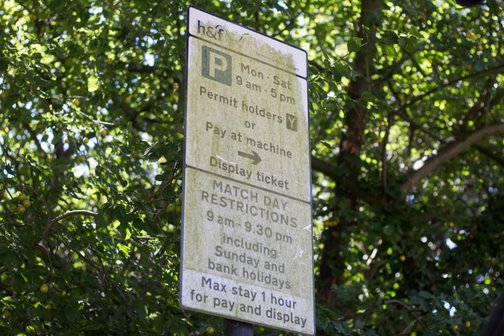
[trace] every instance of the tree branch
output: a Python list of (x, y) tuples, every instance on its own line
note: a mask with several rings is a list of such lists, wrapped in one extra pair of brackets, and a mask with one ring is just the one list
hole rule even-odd
[(397, 110), (392, 113), (395, 114), (399, 114), (404, 111), (411, 106), (434, 93), (444, 88), (448, 87), (457, 83), (460, 81), (466, 80), (475, 77), (488, 73), (493, 73), (503, 68), (504, 68), (504, 62), (492, 67), (478, 71), (469, 74), (449, 81), (442, 85), (439, 85), (412, 99), (411, 101), (400, 106)]
[(416, 311), (415, 310), (415, 308), (404, 302), (400, 300), (396, 299), (389, 299), (391, 300), (386, 300), (385, 303), (389, 305), (398, 305), (403, 307), (409, 311), (410, 312)]
[(44, 151), (42, 148), (42, 147), (39, 140), (38, 140), (36, 132), (32, 130), (28, 123), (24, 122), (22, 124), (25, 129), (29, 134), (31, 138), (34, 142), (39, 152), (43, 153)]
[(296, 22), (297, 18), (301, 15), (307, 12), (306, 11), (306, 10), (310, 4), (311, 0), (307, 0), (304, 5), (294, 17), (293, 17), (286, 23), (284, 28), (276, 31), (271, 34), (273, 36), (278, 36), (282, 34), (283, 32), (287, 31), (291, 31)]
[(424, 166), (413, 173), (409, 176), (408, 180), (401, 185), (401, 191), (402, 195), (407, 194), (418, 182), (432, 173), (445, 163), (453, 158), (457, 156), (471, 146), (485, 138), (501, 134), (504, 134), (504, 123), (491, 125), (470, 133), (463, 138), (449, 143), (434, 156), (430, 158), (425, 162)]
[(335, 175), (334, 169), (330, 164), (323, 160), (312, 155), (311, 158), (311, 163), (312, 169), (321, 173), (322, 173), (328, 177), (332, 178), (334, 180), (338, 179), (337, 178), (336, 173)]
[(90, 216), (96, 216), (99, 214), (97, 213), (92, 211), (84, 210), (75, 210), (71, 211), (68, 211), (50, 220), (46, 228), (43, 233), (44, 237), (48, 236), (48, 235), (52, 229), (53, 226), (58, 222), (68, 217), (73, 216), (83, 215)]
[(494, 152), (493, 153), (491, 148), (482, 146), (482, 145), (477, 144), (473, 146), (480, 152), (496, 163), (503, 167), (504, 167), (504, 158), (498, 155), (498, 154)]

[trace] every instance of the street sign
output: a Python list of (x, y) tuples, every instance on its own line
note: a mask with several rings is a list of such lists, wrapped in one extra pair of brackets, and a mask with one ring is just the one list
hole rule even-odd
[(306, 52), (189, 6), (187, 65), (182, 256), (181, 279), (181, 303), (183, 307), (241, 321), (307, 334), (315, 333), (311, 207), (311, 185), (308, 123), (307, 70)]

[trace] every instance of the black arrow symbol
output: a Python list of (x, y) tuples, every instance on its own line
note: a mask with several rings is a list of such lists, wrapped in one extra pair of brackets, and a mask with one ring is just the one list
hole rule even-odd
[(248, 159), (254, 160), (252, 162), (252, 164), (256, 165), (262, 161), (262, 160), (256, 151), (252, 151), (252, 154), (247, 153), (240, 151), (238, 151), (238, 155)]

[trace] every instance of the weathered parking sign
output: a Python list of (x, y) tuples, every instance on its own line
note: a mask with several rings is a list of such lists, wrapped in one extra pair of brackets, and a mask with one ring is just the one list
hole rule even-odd
[(313, 265), (312, 242), (310, 162), (308, 128), (307, 61), (304, 51), (194, 8), (190, 6), (188, 28), (187, 74), (183, 219), (183, 238), (181, 284), (181, 302), (184, 307), (237, 320), (308, 334), (314, 334)]

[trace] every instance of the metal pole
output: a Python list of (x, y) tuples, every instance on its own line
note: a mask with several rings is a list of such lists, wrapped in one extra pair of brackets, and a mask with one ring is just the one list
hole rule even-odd
[(502, 293), (496, 305), (488, 318), (485, 324), (483, 329), (479, 335), (480, 336), (498, 336), (504, 334), (504, 293)]
[(233, 320), (225, 319), (224, 320), (224, 335), (227, 336), (253, 336), (254, 334), (254, 329), (253, 325), (246, 323)]

